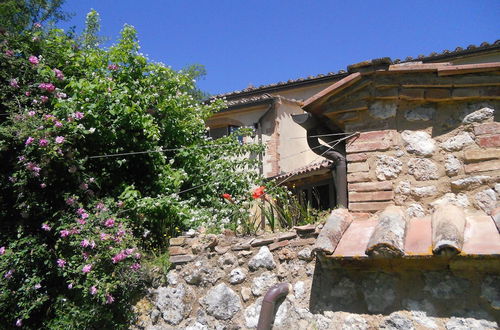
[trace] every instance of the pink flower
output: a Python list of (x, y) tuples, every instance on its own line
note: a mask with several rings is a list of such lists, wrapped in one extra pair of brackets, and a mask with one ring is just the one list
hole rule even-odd
[(31, 162), (29, 162), (26, 164), (26, 168), (31, 171), (32, 171), (35, 176), (39, 176), (39, 174), (40, 170), (42, 169), (35, 164)]
[(88, 184), (84, 183), (81, 183), (79, 186), (80, 189), (83, 190), (87, 190), (88, 188)]
[(87, 239), (85, 239), (81, 241), (80, 245), (83, 247), (87, 247), (91, 244), (90, 243)]
[(80, 209), (77, 209), (76, 213), (79, 215), (83, 215), (81, 214), (86, 213), (85, 209), (81, 208), (79, 208)]
[(106, 220), (104, 224), (105, 226), (110, 228), (114, 226), (115, 220), (112, 218), (110, 218)]
[(63, 268), (64, 268), (67, 262), (63, 259), (58, 259), (57, 262), (58, 267)]
[(106, 240), (109, 239), (109, 235), (104, 233), (101, 233), (100, 235), (100, 239), (102, 240)]
[(54, 115), (50, 114), (47, 114), (42, 117), (46, 120), (54, 120), (56, 119)]
[(43, 138), (39, 140), (39, 145), (42, 147), (46, 147), (49, 143), (50, 142), (46, 139)]
[(57, 79), (62, 80), (64, 79), (64, 75), (63, 75), (62, 71), (56, 68), (54, 68), (53, 71)]
[(46, 184), (45, 183), (41, 183), (40, 186), (42, 189), (45, 188), (46, 188)]
[(95, 295), (97, 292), (97, 288), (94, 286), (93, 285), (90, 289), (90, 293), (93, 295)]
[(88, 213), (85, 212), (80, 215), (82, 219), (87, 219), (89, 217)]
[(96, 209), (101, 210), (102, 210), (106, 207), (105, 206), (102, 202), (100, 202), (96, 205)]
[(68, 289), (72, 289), (73, 288), (73, 284), (71, 283), (69, 283), (67, 287)]
[(12, 50), (6, 50), (5, 53), (6, 56), (10, 57), (14, 56), (14, 51)]
[(55, 142), (58, 144), (62, 144), (64, 142), (65, 138), (61, 136), (57, 136), (55, 139)]
[(48, 97), (46, 96), (41, 96), (40, 98), (42, 103), (46, 103), (48, 101)]
[(110, 64), (109, 66), (108, 64), (108, 69), (111, 70), (117, 70), (119, 66), (116, 64)]
[(41, 23), (37, 22), (36, 23), (35, 22), (33, 26), (35, 27), (33, 28), (41, 28), (42, 27)]
[(62, 127), (64, 125), (59, 121), (55, 121), (54, 126), (58, 128)]
[(50, 92), (53, 92), (55, 90), (55, 86), (51, 83), (40, 83), (38, 87), (43, 90)]
[(131, 265), (130, 268), (130, 269), (135, 270), (139, 270), (141, 267), (142, 266), (138, 263), (135, 263)]
[(124, 254), (122, 250), (121, 252), (117, 254), (113, 257), (112, 258), (113, 263), (117, 263), (122, 260), (126, 258), (127, 257), (125, 253)]
[(141, 254), (139, 253), (135, 253), (134, 258), (136, 259), (140, 259), (141, 258)]
[(92, 267), (92, 265), (90, 264), (86, 264), (88, 265), (83, 266), (82, 271), (84, 273), (89, 273), (91, 271)]
[(14, 272), (12, 269), (8, 271), (4, 274), (4, 278), (8, 279), (12, 277), (12, 275)]
[(22, 319), (17, 319), (15, 324), (16, 326), (17, 327), (21, 327), (22, 325)]
[(25, 140), (25, 145), (28, 145), (32, 143), (35, 139), (32, 137), (28, 137), (26, 141)]
[(28, 116), (32, 117), (37, 113), (34, 111), (29, 111), (28, 114)]
[(67, 205), (73, 205), (75, 201), (73, 198), (67, 198), (65, 202), (66, 202)]
[(51, 228), (48, 224), (44, 223), (43, 223), (41, 227), (42, 229), (46, 231), (50, 231), (51, 229)]
[(60, 236), (62, 237), (66, 237), (70, 235), (70, 232), (67, 230), (65, 229), (60, 231)]
[(34, 65), (35, 65), (39, 64), (39, 60), (38, 57), (32, 55), (32, 56), (29, 57), (29, 62)]
[(5, 254), (5, 250), (6, 250), (5, 246), (1, 246), (3, 247), (0, 247), (0, 255), (4, 255)]
[(35, 290), (36, 289), (40, 289), (41, 288), (41, 284), (39, 283), (38, 283), (34, 285)]
[(87, 222), (83, 219), (77, 219), (77, 222), (82, 225), (85, 225), (86, 223)]
[(113, 296), (109, 294), (106, 294), (106, 304), (110, 304), (114, 302), (115, 300)]
[(29, 97), (31, 94), (31, 92), (30, 91), (26, 91), (25, 94), (25, 96)]
[(89, 253), (87, 252), (83, 252), (82, 255), (85, 261), (86, 260), (87, 260), (89, 256)]
[(64, 99), (68, 96), (64, 93), (62, 92), (57, 92), (56, 94), (56, 98), (60, 99)]
[(83, 118), (84, 116), (85, 115), (81, 112), (75, 112), (72, 116), (76, 119), (78, 120)]
[(93, 249), (97, 246), (96, 245), (95, 241), (92, 240), (90, 243), (90, 248)]
[(19, 85), (17, 79), (11, 79), (9, 84), (10, 84), (11, 87), (15, 88), (19, 88)]

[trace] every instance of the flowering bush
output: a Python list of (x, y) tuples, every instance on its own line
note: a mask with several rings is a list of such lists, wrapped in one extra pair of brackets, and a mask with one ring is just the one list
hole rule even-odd
[[(57, 29), (45, 30), (40, 28), (21, 34), (3, 34), (0, 49), (0, 210), (0, 321), (9, 326), (64, 328), (124, 328), (131, 317), (130, 308), (132, 298), (142, 281), (143, 255), (153, 250), (165, 248), (168, 237), (183, 229), (202, 224), (217, 227), (227, 226), (232, 209), (220, 195), (220, 190), (238, 196), (247, 191), (251, 182), (258, 179), (254, 159), (239, 156), (262, 151), (260, 145), (241, 145), (234, 135), (213, 142), (205, 137), (204, 120), (223, 105), (219, 102), (200, 104), (197, 99), (192, 70), (182, 74), (140, 55), (135, 29), (125, 25), (119, 43), (106, 50), (95, 46), (96, 37), (87, 34), (75, 40)], [(87, 17), (94, 27), (98, 15), (94, 12)]]

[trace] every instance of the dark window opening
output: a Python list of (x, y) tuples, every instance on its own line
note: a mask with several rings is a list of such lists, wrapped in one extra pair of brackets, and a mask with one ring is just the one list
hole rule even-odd
[(335, 198), (335, 190), (333, 180), (325, 180), (318, 182), (299, 186), (297, 189), (299, 199), (302, 205), (314, 208), (320, 210), (325, 210), (334, 208), (336, 203)]
[[(208, 136), (210, 137), (214, 140), (218, 139), (233, 133), (238, 130), (241, 126), (230, 125), (229, 126), (225, 126), (216, 128), (210, 128)], [(243, 136), (238, 136), (238, 141), (243, 144)]]

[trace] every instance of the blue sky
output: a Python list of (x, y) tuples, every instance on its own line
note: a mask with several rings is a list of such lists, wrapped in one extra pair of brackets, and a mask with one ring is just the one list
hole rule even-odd
[(138, 31), (142, 50), (151, 60), (160, 61), (178, 70), (190, 64), (201, 64), (205, 66), (208, 75), (198, 83), (201, 89), (212, 94), (222, 93), (245, 88), (250, 84), (255, 86), (344, 69), (350, 64), (373, 58), (388, 56), (392, 58), (402, 58), (462, 47), (487, 41), (491, 43), (500, 38), (500, 0), (451, 1), (437, 0), (432, 1), (346, 0), (339, 1), (257, 0), (180, 0), (176, 1), (166, 0), (67, 0), (64, 9), (76, 15), (62, 27), (76, 26), (78, 32), (82, 29), (86, 14), (92, 7), (101, 14), (102, 34), (115, 40), (124, 23), (134, 25)]

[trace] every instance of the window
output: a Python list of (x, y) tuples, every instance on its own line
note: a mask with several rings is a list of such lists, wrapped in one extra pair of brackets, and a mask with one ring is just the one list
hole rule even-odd
[[(233, 132), (237, 131), (240, 127), (240, 126), (233, 125), (230, 125), (221, 127), (214, 128), (210, 128), (209, 133), (209, 137), (210, 137), (215, 140), (233, 133)], [(239, 143), (243, 143), (243, 136), (238, 136)]]
[(300, 202), (305, 206), (308, 205), (316, 209), (323, 210), (332, 209), (335, 205), (335, 190), (333, 180), (324, 180), (319, 182), (303, 185), (297, 188), (297, 192), (299, 197)]

